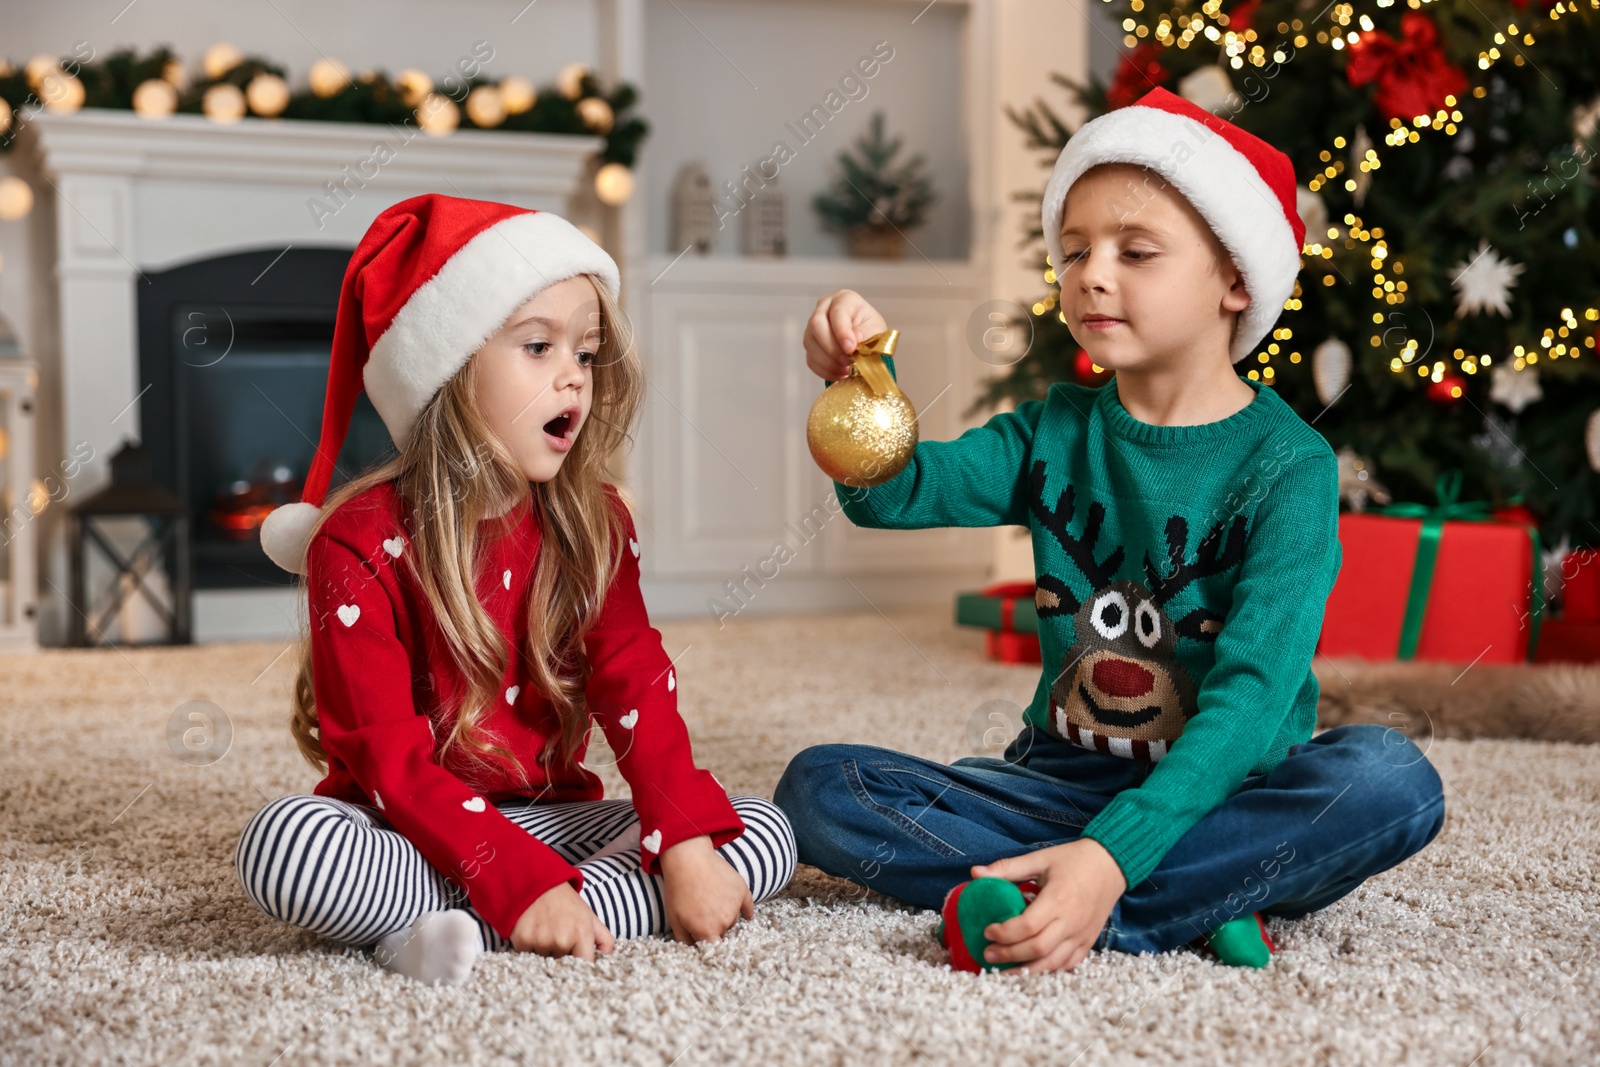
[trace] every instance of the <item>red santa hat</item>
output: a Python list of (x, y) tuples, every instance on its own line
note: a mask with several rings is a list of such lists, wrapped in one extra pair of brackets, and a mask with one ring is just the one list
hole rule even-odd
[(345, 440), (357, 396), (363, 387), (397, 447), (405, 449), (419, 415), (432, 398), (519, 306), (548, 286), (586, 272), (602, 280), (614, 299), (619, 291), (619, 273), (613, 258), (568, 221), (549, 212), (427, 193), (392, 205), (373, 221), (352, 256), (341, 286), (319, 444), (304, 483), (301, 501), (281, 506), (268, 515), (260, 531), (266, 555), (287, 571), (304, 575), (306, 547), (322, 510), (335, 460)]
[(1252, 299), (1239, 317), (1230, 357), (1236, 363), (1250, 353), (1276, 322), (1293, 290), (1306, 230), (1297, 208), (1297, 186), (1290, 158), (1269, 143), (1159, 86), (1128, 106), (1093, 119), (1073, 133), (1058, 158), (1043, 198), (1042, 226), (1051, 262), (1059, 271), (1064, 256), (1060, 235), (1067, 193), (1075, 181), (1094, 166), (1111, 163), (1137, 164), (1156, 171), (1197, 209), (1232, 258)]

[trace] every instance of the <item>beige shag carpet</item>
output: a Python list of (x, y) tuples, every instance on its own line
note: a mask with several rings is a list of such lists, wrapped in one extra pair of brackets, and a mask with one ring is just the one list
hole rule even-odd
[[(1559, 1064), (1600, 1062), (1600, 883), (1600, 747), (1548, 740), (1456, 739), (1450, 711), (1493, 672), (1454, 669), (1391, 698), (1360, 664), (1319, 664), (1339, 718), (1426, 717), (1426, 747), (1446, 781), (1448, 821), (1431, 847), (1319, 913), (1273, 926), (1281, 951), (1262, 972), (1222, 968), (1188, 950), (1159, 956), (1093, 955), (1071, 974), (970, 976), (948, 970), (930, 934), (936, 919), (803, 868), (787, 892), (715, 946), (635, 940), (599, 964), (507, 953), (484, 957), (467, 986), (430, 989), (376, 968), (368, 953), (329, 945), (259, 914), (240, 892), (230, 861), (236, 837), (251, 812), (274, 796), (315, 785), (283, 727), (292, 659), (278, 645), (242, 644), (177, 650), (61, 651), (0, 658), (0, 1062), (35, 1064), (601, 1063), (614, 1064), (1040, 1063), (1357, 1064)], [(768, 795), (792, 753), (831, 739), (887, 745), (946, 760), (973, 753), (991, 722), (1029, 699), (1038, 669), (986, 663), (979, 635), (934, 612), (660, 624), (669, 653), (679, 657), (680, 696), (701, 760), (734, 791)], [(179, 761), (168, 740), (192, 725), (178, 709), (198, 699), (222, 708), (233, 733), (224, 757), (205, 766)], [(1592, 699), (1600, 677), (1579, 670), (1575, 684)]]

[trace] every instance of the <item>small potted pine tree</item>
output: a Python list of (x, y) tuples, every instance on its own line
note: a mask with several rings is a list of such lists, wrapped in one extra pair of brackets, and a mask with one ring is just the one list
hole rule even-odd
[(855, 141), (855, 154), (839, 152), (840, 175), (825, 193), (818, 193), (812, 202), (827, 229), (844, 234), (851, 257), (897, 259), (904, 257), (905, 233), (924, 224), (935, 197), (931, 179), (923, 172), (924, 158), (919, 154), (900, 166), (893, 161), (903, 145), (903, 138), (886, 138), (883, 112), (874, 113), (869, 131)]

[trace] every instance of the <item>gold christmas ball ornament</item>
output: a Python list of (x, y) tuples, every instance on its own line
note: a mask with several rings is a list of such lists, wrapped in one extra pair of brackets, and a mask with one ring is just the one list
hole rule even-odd
[(288, 84), (282, 77), (264, 71), (254, 76), (245, 89), (247, 101), (252, 112), (260, 116), (269, 118), (279, 116), (288, 104), (290, 97), (290, 90)]
[(223, 77), (241, 63), (244, 58), (243, 52), (236, 46), (229, 42), (218, 42), (207, 49), (202, 58), (202, 68), (208, 78), (215, 80)]
[(142, 117), (153, 119), (163, 118), (171, 115), (175, 112), (178, 101), (177, 89), (170, 83), (163, 79), (148, 79), (140, 84), (134, 91), (132, 102), (134, 111)]
[(861, 341), (855, 350), (850, 377), (829, 385), (813, 404), (807, 423), (807, 441), (816, 464), (834, 480), (851, 487), (874, 487), (895, 478), (910, 460), (918, 441), (918, 417), (913, 405), (898, 387), (882, 358), (894, 355), (899, 331), (889, 330)]
[(507, 116), (500, 93), (496, 87), (488, 85), (480, 85), (471, 90), (465, 101), (465, 112), (474, 125), (483, 128), (490, 128), (500, 125)]
[(312, 92), (320, 98), (330, 98), (341, 92), (351, 83), (349, 68), (340, 61), (325, 56), (315, 61), (309, 71), (308, 80)]
[(532, 82), (524, 77), (513, 75), (501, 80), (498, 87), (503, 105), (506, 113), (512, 115), (524, 113), (532, 108), (537, 98), (536, 90)]
[(9, 103), (0, 97), (0, 135), (8, 132), (11, 126), (13, 113)]
[(223, 123), (231, 123), (239, 121), (246, 114), (246, 100), (243, 91), (231, 83), (219, 83), (207, 88), (202, 99), (202, 109), (205, 115), (214, 122)]

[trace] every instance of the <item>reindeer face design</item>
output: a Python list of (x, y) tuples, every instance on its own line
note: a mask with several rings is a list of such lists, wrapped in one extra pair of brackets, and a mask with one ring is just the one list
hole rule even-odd
[(1106, 513), (1103, 505), (1094, 501), (1088, 508), (1082, 534), (1075, 536), (1069, 530), (1075, 508), (1073, 488), (1062, 491), (1054, 508), (1044, 505), (1045, 464), (1036, 460), (1031, 471), (1031, 507), (1042, 526), (1049, 530), (1095, 589), (1081, 600), (1056, 576), (1040, 573), (1035, 602), (1041, 618), (1072, 614), (1077, 641), (1066, 653), (1051, 690), (1049, 734), (1076, 744), (1120, 756), (1153, 762), (1161, 758), (1197, 709), (1195, 685), (1176, 655), (1176, 639), (1215, 640), (1223, 617), (1202, 606), (1175, 621), (1165, 609), (1171, 598), (1197, 578), (1225, 570), (1243, 557), (1244, 517), (1223, 518), (1202, 540), (1193, 559), (1187, 558), (1188, 523), (1179, 515), (1167, 520), (1168, 573), (1164, 574), (1145, 556), (1146, 584), (1114, 578), (1125, 554), (1121, 545), (1103, 559), (1096, 559), (1096, 543)]

